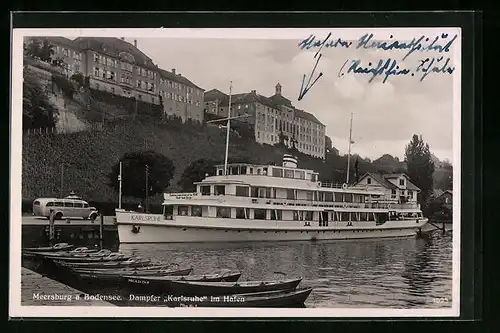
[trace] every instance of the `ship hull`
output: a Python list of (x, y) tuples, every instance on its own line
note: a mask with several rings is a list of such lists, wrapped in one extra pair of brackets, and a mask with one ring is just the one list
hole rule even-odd
[(127, 213), (117, 213), (117, 224), (120, 243), (175, 243), (198, 242), (238, 242), (261, 241), (311, 241), (380, 238), (405, 237), (415, 237), (427, 222), (427, 218), (418, 221), (389, 221), (379, 226), (371, 225), (366, 222), (361, 222), (348, 226), (330, 222), (328, 227), (316, 227), (312, 226), (302, 227), (289, 227), (276, 225), (267, 227), (263, 226), (237, 225), (230, 226), (231, 219), (210, 219), (209, 224), (202, 218), (183, 221), (164, 220), (161, 215), (152, 215), (149, 219), (147, 214), (142, 214), (143, 220), (131, 220)]

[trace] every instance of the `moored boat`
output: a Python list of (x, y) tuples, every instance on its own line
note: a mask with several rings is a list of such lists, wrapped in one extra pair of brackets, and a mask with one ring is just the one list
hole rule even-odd
[(146, 266), (150, 264), (150, 259), (136, 259), (132, 258), (127, 260), (106, 260), (91, 262), (69, 262), (62, 260), (52, 260), (57, 266), (67, 268), (106, 268), (111, 269), (118, 268), (137, 267), (141, 267)]
[(195, 296), (212, 296), (234, 294), (248, 293), (281, 290), (295, 289), (301, 282), (302, 278), (295, 278), (293, 279), (266, 281), (254, 281), (232, 282), (224, 282), (188, 281), (174, 280), (169, 282), (170, 288), (169, 292), (175, 295)]
[(290, 290), (284, 290), (260, 292), (256, 293), (237, 294), (214, 296), (177, 296), (171, 295), (167, 296), (166, 301), (167, 306), (174, 307), (184, 306), (203, 307), (233, 307), (256, 308), (270, 307), (277, 308), (303, 306), (313, 289), (308, 287)]
[(241, 276), (241, 272), (230, 272), (200, 275), (168, 276), (157, 276), (135, 275), (128, 275), (122, 276), (129, 288), (143, 290), (153, 291), (167, 293), (171, 292), (172, 288), (171, 283), (173, 281), (202, 282), (236, 282)]
[(37, 247), (25, 248), (21, 249), (24, 251), (31, 252), (53, 252), (66, 251), (71, 249), (75, 246), (67, 243), (58, 243), (54, 245), (46, 247)]

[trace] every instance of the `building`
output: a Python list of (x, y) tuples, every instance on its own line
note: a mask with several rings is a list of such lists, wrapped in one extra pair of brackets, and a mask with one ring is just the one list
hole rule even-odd
[[(429, 201), (428, 207), (429, 217), (435, 221), (451, 222), (453, 217), (453, 192), (450, 190), (443, 191), (439, 190), (440, 194), (438, 195), (434, 195)], [(433, 191), (436, 193), (436, 190)]]
[(132, 45), (123, 38), (105, 37), (79, 37), (73, 40), (62, 37), (44, 37), (39, 39), (48, 40), (53, 46), (54, 53), (52, 57), (53, 63), (57, 63), (64, 68), (69, 76), (80, 73), (89, 78), (90, 88), (125, 97), (134, 98), (141, 101), (158, 105), (163, 102), (164, 115), (177, 115), (184, 121), (191, 119), (203, 122), (203, 99), (204, 91), (189, 80), (173, 70), (169, 72), (158, 67), (153, 60), (139, 49), (135, 39)]
[(383, 175), (371, 173), (365, 173), (358, 181), (351, 186), (354, 188), (367, 188), (380, 191), (384, 193), (384, 197), (380, 199), (387, 202), (399, 204), (406, 203), (417, 203), (418, 194), (420, 190), (416, 185), (412, 183), (407, 175), (402, 173), (398, 174), (389, 174)]
[[(280, 142), (280, 137), (284, 138), (284, 143), (291, 147), (293, 144), (302, 153), (321, 158), (325, 158), (325, 126), (312, 114), (296, 108), (292, 105), (291, 101), (282, 95), (282, 86), (278, 83), (275, 87), (275, 95), (268, 97), (258, 94), (255, 89), (248, 93), (235, 94), (231, 96), (231, 116), (248, 115), (245, 119), (254, 126), (256, 143), (275, 145)], [(228, 117), (229, 96), (215, 88), (206, 92), (204, 100), (205, 111), (210, 114), (222, 117)]]

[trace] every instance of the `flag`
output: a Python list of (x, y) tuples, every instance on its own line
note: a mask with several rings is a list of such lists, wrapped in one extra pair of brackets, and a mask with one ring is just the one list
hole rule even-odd
[(355, 167), (355, 177), (357, 183), (359, 180), (359, 157), (356, 158)]

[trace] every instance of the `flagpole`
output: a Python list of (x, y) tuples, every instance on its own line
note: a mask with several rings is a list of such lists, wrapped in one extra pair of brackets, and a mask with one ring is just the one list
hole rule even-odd
[(123, 208), (122, 207), (122, 161), (120, 161), (119, 164), (119, 174), (118, 178), (119, 182), (119, 209)]
[(230, 125), (231, 109), (231, 105), (232, 85), (232, 81), (230, 81), (229, 97), (228, 112), (227, 126), (226, 141), (225, 154), (224, 173), (225, 177), (227, 174), (228, 152), (229, 145), (230, 131)]
[(346, 184), (349, 184), (349, 180), (350, 164), (351, 149), (352, 139), (352, 129), (353, 113), (351, 112), (350, 124), (349, 139), (348, 153), (347, 170), (347, 175)]

